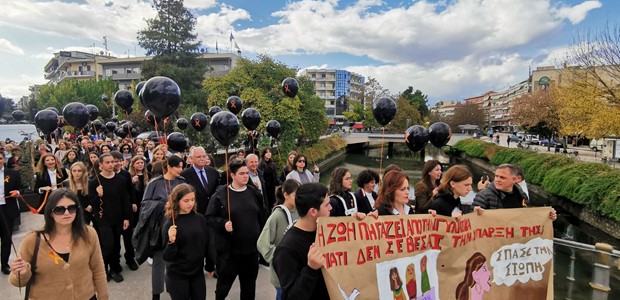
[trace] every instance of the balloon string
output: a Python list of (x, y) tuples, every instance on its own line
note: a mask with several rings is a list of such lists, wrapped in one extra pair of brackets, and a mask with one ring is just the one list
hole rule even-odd
[(163, 133), (164, 137), (163, 139), (163, 143), (167, 145), (168, 143), (166, 137), (166, 127), (168, 119), (168, 117), (167, 117), (163, 119)]
[(225, 165), (226, 185), (227, 195), (228, 215), (228, 221), (231, 221), (230, 200), (230, 196), (229, 177), (230, 177), (228, 171), (229, 173), (228, 158), (228, 146), (226, 146), (225, 151)]
[[(99, 211), (99, 216), (101, 220), (103, 217), (103, 201), (101, 196), (99, 196), (99, 206), (100, 210)], [(95, 177), (100, 186), (102, 186), (99, 176), (98, 171), (93, 169)], [(85, 151), (87, 156), (89, 161), (90, 161), (90, 152), (87, 146), (85, 149)], [(94, 169), (94, 164), (93, 167)]]
[(255, 153), (254, 144), (254, 131), (249, 131), (251, 138), (251, 143), (250, 148), (252, 153)]
[(175, 226), (175, 214), (174, 205), (172, 197), (170, 197), (171, 193), (170, 181), (166, 180), (165, 177), (164, 175), (163, 178), (166, 184), (165, 183), (166, 193), (168, 196), (168, 204), (172, 209), (171, 217), (172, 225)]
[[(128, 125), (129, 132), (128, 133), (130, 139), (132, 139), (131, 131), (132, 127)], [(127, 120), (129, 119), (128, 115), (129, 115), (127, 111), (125, 111), (126, 118)]]
[[(304, 125), (303, 124), (299, 110), (297, 110), (299, 119), (300, 119), (300, 128), (301, 126), (303, 136), (305, 137), (307, 136)], [(315, 165), (316, 165), (313, 155), (309, 155), (309, 158), (312, 160), (312, 164)]]
[(379, 174), (382, 174), (382, 163), (383, 157), (384, 141), (385, 127), (382, 127), (382, 135), (381, 144), (380, 157), (380, 161)]

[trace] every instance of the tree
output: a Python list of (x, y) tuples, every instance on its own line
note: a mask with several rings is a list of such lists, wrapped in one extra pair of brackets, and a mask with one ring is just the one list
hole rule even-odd
[(345, 119), (351, 122), (359, 122), (363, 121), (365, 117), (364, 110), (365, 109), (363, 104), (359, 101), (350, 101), (350, 106), (348, 111), (343, 112), (343, 115)]
[(268, 120), (278, 120), (284, 130), (278, 139), (280, 146), (281, 153), (285, 153), (299, 146), (303, 146), (315, 143), (328, 127), (328, 123), (323, 100), (315, 95), (313, 82), (304, 77), (298, 78), (299, 88), (298, 95), (294, 98), (285, 97), (280, 88), (281, 81), (287, 77), (295, 77), (295, 71), (282, 63), (275, 61), (267, 55), (259, 55), (257, 60), (240, 59), (235, 67), (228, 74), (218, 77), (209, 77), (204, 80), (204, 90), (208, 95), (208, 106), (216, 105), (225, 108), (225, 102), (229, 96), (237, 95), (244, 101), (243, 108), (254, 107), (262, 114), (262, 120), (257, 130), (263, 132)]
[(428, 96), (423, 94), (419, 89), (414, 92), (412, 86), (409, 86), (406, 90), (401, 93), (401, 96), (408, 100), (412, 104), (417, 105), (420, 115), (422, 119), (426, 118), (430, 116), (430, 112), (428, 106)]
[(397, 107), (397, 111), (395, 116), (393, 120), (387, 125), (386, 129), (393, 131), (405, 131), (409, 126), (416, 125), (422, 125), (423, 121), (420, 115), (419, 109), (417, 103), (413, 103), (408, 100), (403, 94), (396, 101)]
[(196, 20), (190, 11), (184, 7), (182, 0), (154, 0), (153, 6), (157, 11), (157, 17), (147, 20), (147, 25), (145, 29), (138, 31), (138, 44), (147, 51), (147, 55), (155, 55), (153, 59), (143, 62), (142, 73), (146, 79), (155, 76), (165, 76), (170, 78), (178, 84), (183, 94), (183, 105), (200, 105), (206, 97), (202, 89), (202, 80), (207, 70), (207, 62), (199, 57), (197, 36), (194, 32)]
[[(54, 107), (62, 111), (65, 105), (71, 102), (81, 102), (85, 104), (92, 104), (98, 107), (100, 114), (104, 119), (111, 117), (113, 96), (118, 89), (117, 83), (110, 78), (103, 80), (66, 80), (56, 85), (50, 84), (42, 86), (34, 104), (37, 106), (31, 108), (40, 110), (49, 107)], [(109, 99), (108, 104), (101, 99), (101, 94), (106, 94)]]
[(476, 125), (482, 129), (486, 124), (486, 119), (485, 112), (476, 104), (462, 104), (457, 106), (453, 115), (449, 119), (447, 123), (449, 124), (451, 128), (455, 130), (460, 125), (470, 124), (471, 125)]
[(512, 120), (519, 125), (525, 128), (527, 131), (547, 137), (550, 137), (558, 133), (560, 122), (558, 115), (558, 102), (554, 92), (550, 89), (541, 90), (526, 94), (521, 97), (514, 100), (513, 107), (511, 111)]

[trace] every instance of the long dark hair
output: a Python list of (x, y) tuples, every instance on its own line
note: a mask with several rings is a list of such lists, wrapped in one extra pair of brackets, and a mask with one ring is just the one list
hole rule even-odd
[(455, 293), (455, 299), (460, 300), (465, 300), (469, 299), (469, 288), (473, 287), (476, 283), (473, 278), (472, 272), (480, 269), (487, 260), (485, 256), (479, 252), (476, 252), (467, 260), (466, 265), (464, 280), (458, 284)]
[(290, 194), (294, 192), (298, 189), (301, 184), (296, 180), (292, 179), (288, 179), (284, 181), (282, 185), (277, 187), (275, 192), (276, 198), (276, 204), (279, 205), (284, 203), (285, 199), (284, 194)]
[(425, 185), (431, 190), (440, 185), (440, 180), (433, 181), (431, 178), (429, 173), (438, 165), (442, 165), (441, 164), (438, 160), (430, 160), (425, 163), (425, 164), (422, 171), (422, 176), (421, 178)]
[(342, 184), (343, 179), (347, 172), (351, 173), (350, 172), (347, 168), (340, 167), (336, 169), (332, 172), (332, 173), (329, 186), (329, 194), (332, 195), (340, 195), (344, 193), (345, 192), (344, 188)]
[[(262, 151), (261, 156), (261, 160), (259, 164), (259, 168), (264, 169), (265, 168), (271, 168), (275, 169), (275, 164), (273, 160), (273, 153), (271, 148), (269, 147), (267, 147)], [(272, 154), (272, 158), (271, 158), (268, 160), (265, 159), (265, 156), (268, 152)]]
[(56, 225), (52, 215), (53, 214), (52, 210), (57, 206), (59, 201), (63, 198), (66, 198), (74, 202), (78, 207), (75, 218), (71, 225), (72, 243), (77, 241), (79, 239), (87, 240), (87, 232), (82, 211), (83, 211), (77, 196), (76, 193), (67, 188), (59, 188), (50, 194), (44, 209), (44, 217), (45, 223), (43, 228), (39, 233), (45, 233), (51, 236), (56, 233)]
[(472, 173), (469, 170), (465, 165), (454, 165), (448, 169), (446, 173), (442, 177), (441, 183), (438, 187), (438, 194), (446, 194), (453, 195), (454, 192), (449, 182), (460, 182), (467, 179), (472, 177)]

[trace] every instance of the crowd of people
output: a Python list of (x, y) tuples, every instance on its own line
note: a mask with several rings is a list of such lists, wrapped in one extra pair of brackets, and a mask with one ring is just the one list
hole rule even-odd
[[(428, 160), (414, 189), (415, 201), (410, 201), (410, 177), (396, 165), (389, 165), (381, 175), (372, 169), (364, 170), (354, 177), (349, 169), (340, 167), (331, 172), (328, 186), (318, 183), (320, 174), (318, 166), (308, 167), (309, 161), (303, 153), (289, 152), (286, 164), (280, 172), (274, 163), (270, 147), (258, 153), (239, 152), (228, 161), (227, 173), (217, 169), (214, 158), (200, 146), (192, 146), (187, 153), (171, 153), (165, 144), (156, 145), (153, 140), (113, 139), (93, 139), (85, 137), (78, 141), (61, 140), (52, 145), (45, 143), (38, 147), (34, 191), (40, 195), (45, 226), (25, 237), (14, 260), (9, 264), (12, 228), (19, 214), (18, 199), (24, 187), (20, 178), (17, 147), (8, 142), (0, 153), (0, 177), (5, 179), (0, 183), (1, 253), (2, 273), (9, 275), (10, 284), (26, 287), (31, 298), (62, 299), (109, 299), (108, 285), (110, 281), (122, 282), (121, 248), (127, 268), (135, 271), (147, 260), (151, 266), (151, 296), (156, 300), (166, 290), (173, 299), (206, 299), (205, 275), (217, 278), (215, 299), (226, 299), (235, 280), (239, 277), (240, 299), (254, 299), (260, 262), (271, 267), (271, 280), (276, 290), (276, 299), (330, 299), (320, 270), (325, 260), (314, 243), (318, 217), (349, 216), (359, 220), (387, 215), (431, 214), (458, 217), (471, 211), (480, 215), (487, 209), (526, 207), (528, 202), (528, 194), (521, 169), (512, 165), (501, 165), (496, 169), (493, 183), (483, 179), (478, 185), (479, 191), (470, 210), (459, 199), (472, 191), (473, 175), (464, 165), (453, 165), (444, 172), (440, 161)], [(553, 210), (548, 217), (555, 219), (557, 214)]]

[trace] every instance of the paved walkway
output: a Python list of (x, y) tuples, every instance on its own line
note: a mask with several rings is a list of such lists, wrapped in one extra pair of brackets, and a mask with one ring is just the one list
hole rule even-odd
[[(137, 271), (131, 271), (124, 265), (123, 275), (125, 279), (123, 282), (119, 283), (112, 281), (108, 283), (111, 295), (110, 299), (151, 299), (151, 267), (145, 262)], [(13, 240), (18, 250), (24, 236), (34, 229), (40, 229), (44, 223), (42, 215), (34, 215), (29, 212), (25, 212), (20, 215), (22, 221), (19, 231), (14, 234)], [(270, 276), (269, 269), (260, 265), (257, 282), (256, 299), (262, 300), (275, 299), (275, 290), (270, 281)], [(23, 299), (23, 294), (25, 290), (22, 287), (21, 296), (18, 288), (14, 287), (8, 283), (7, 275), (0, 274), (0, 299), (7, 300), (16, 300)], [(215, 289), (216, 279), (211, 278), (207, 278), (207, 299), (215, 299), (214, 293)], [(232, 300), (239, 299), (238, 279), (233, 286), (228, 298)], [(169, 294), (163, 293), (161, 299), (170, 299)], [(13, 260), (14, 253), (9, 260)], [(124, 263), (123, 257), (120, 262)]]

